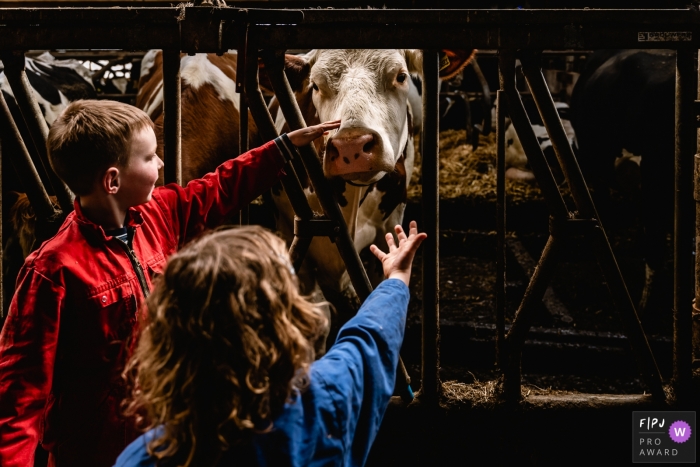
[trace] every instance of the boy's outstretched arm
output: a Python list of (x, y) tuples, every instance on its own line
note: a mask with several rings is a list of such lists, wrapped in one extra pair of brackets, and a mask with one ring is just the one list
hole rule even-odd
[(218, 166), (216, 170), (198, 179), (190, 181), (185, 188), (172, 184), (155, 189), (153, 197), (160, 207), (161, 214), (165, 216), (163, 225), (172, 230), (180, 246), (206, 229), (211, 229), (219, 226), (238, 210), (274, 186), (284, 174), (283, 170), (288, 160), (294, 156), (295, 150), (289, 144), (296, 146), (304, 146), (328, 131), (340, 127), (340, 121), (323, 123), (294, 131), (268, 142)]

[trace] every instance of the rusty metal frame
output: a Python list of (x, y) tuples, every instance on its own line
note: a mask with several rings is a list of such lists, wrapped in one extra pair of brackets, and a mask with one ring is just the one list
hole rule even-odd
[[(700, 46), (700, 13), (689, 10), (320, 10), (263, 10), (195, 6), (172, 8), (13, 8), (0, 10), (0, 52), (33, 49), (84, 48), (87, 36), (93, 49), (160, 49), (189, 53), (221, 51), (230, 48), (239, 48), (239, 87), (245, 79), (250, 110), (265, 140), (277, 136), (257, 86), (257, 71), (244, 65), (262, 49), (414, 47), (425, 50), (431, 64), (434, 51), (440, 47), (498, 49), (501, 53), (501, 90), (499, 94), (499, 122), (503, 119), (506, 103), (552, 215), (552, 232), (536, 275), (527, 291), (509, 335), (499, 338), (499, 355), (507, 393), (514, 400), (519, 398), (519, 347), (529, 327), (527, 321), (529, 304), (540, 296), (558, 254), (560, 240), (573, 223), (538, 145), (534, 145), (528, 120), (515, 89), (513, 63), (516, 54), (547, 49), (584, 50), (602, 48), (673, 48), (678, 50), (675, 225), (674, 368), (673, 386), (678, 397), (689, 392), (692, 366), (692, 301), (691, 250), (683, 239), (690, 236), (695, 220), (690, 198), (693, 172), (689, 159), (696, 151), (696, 110), (689, 99), (698, 97), (696, 51)], [(423, 375), (425, 400), (434, 404), (440, 397), (439, 369), (438, 230), (438, 177), (424, 189), (424, 214), (434, 210), (435, 216), (423, 220), (435, 241), (424, 248), (424, 263), (435, 269), (423, 297), (431, 302), (424, 312)], [(655, 397), (663, 398), (660, 377), (626, 291), (603, 231), (600, 227), (595, 236), (598, 254), (627, 326), (627, 330), (636, 348), (642, 372)], [(575, 172), (567, 145), (561, 140), (559, 128), (533, 57), (524, 54), (524, 69), (558, 157), (569, 165), (580, 217), (592, 224), (597, 217), (582, 179)], [(56, 216), (25, 146), (13, 161), (29, 182), (30, 200), (40, 216)], [(166, 154), (174, 154), (174, 178), (177, 182), (178, 105), (168, 96), (171, 118), (167, 122)], [(428, 159), (437, 161), (437, 145), (434, 137), (432, 90), (424, 103), (426, 138), (423, 143)], [(285, 188), (301, 221), (314, 221), (313, 211), (302, 202), (298, 182)], [(292, 247), (296, 265), (300, 264), (309, 242), (299, 236)], [(4, 148), (19, 141), (17, 127), (6, 120)], [(499, 227), (504, 230), (505, 209), (504, 192), (499, 191)], [(172, 96), (176, 94), (177, 68), (167, 73)], [(318, 157), (308, 149), (301, 152), (304, 163)], [(504, 271), (505, 257), (499, 253), (499, 274)], [(433, 74), (432, 65), (425, 70), (430, 82)], [(4, 105), (0, 116), (10, 116)], [(286, 170), (295, 178), (292, 164)]]

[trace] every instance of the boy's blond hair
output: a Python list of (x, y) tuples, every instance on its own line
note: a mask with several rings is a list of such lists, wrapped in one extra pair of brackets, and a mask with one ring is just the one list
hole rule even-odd
[(83, 196), (90, 194), (98, 177), (108, 168), (113, 166), (122, 167), (128, 164), (132, 134), (149, 127), (153, 128), (153, 123), (146, 113), (135, 107), (121, 102), (106, 100), (79, 100), (70, 104), (53, 123), (50, 129), (47, 141), (47, 149), (52, 168), (76, 195)]
[(256, 432), (264, 432), (272, 428), (272, 420), (281, 413), (293, 390), (306, 388), (308, 368), (315, 358), (314, 342), (322, 336), (328, 323), (320, 305), (311, 303), (299, 293), (298, 284), (283, 240), (258, 225), (215, 231), (190, 244), (170, 258), (164, 271), (147, 303), (146, 323), (134, 354), (128, 363), (125, 372), (132, 380), (133, 388), (126, 410), (144, 428), (162, 427), (162, 435), (149, 443), (148, 452), (159, 460), (174, 461), (173, 465), (192, 466), (214, 465), (222, 453), (247, 440)]

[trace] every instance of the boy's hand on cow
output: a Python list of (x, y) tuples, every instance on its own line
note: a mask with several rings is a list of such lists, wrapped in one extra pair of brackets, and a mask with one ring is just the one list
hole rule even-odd
[(369, 247), (371, 251), (382, 263), (385, 277), (398, 279), (409, 285), (412, 263), (416, 252), (423, 240), (427, 238), (427, 233), (418, 233), (416, 221), (411, 221), (408, 238), (400, 225), (395, 225), (395, 230), (399, 241), (397, 246), (391, 233), (386, 233), (386, 240), (389, 247), (389, 253), (384, 253), (374, 244)]
[(299, 147), (305, 146), (317, 138), (322, 136), (331, 130), (339, 128), (341, 123), (340, 119), (335, 121), (331, 121), (289, 132), (287, 135), (294, 146)]

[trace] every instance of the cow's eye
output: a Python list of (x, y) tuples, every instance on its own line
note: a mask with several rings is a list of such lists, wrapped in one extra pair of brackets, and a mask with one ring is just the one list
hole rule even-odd
[(396, 82), (402, 83), (406, 80), (407, 76), (407, 74), (405, 73), (399, 73), (396, 79), (398, 81)]
[(319, 88), (317, 84), (316, 83), (312, 83), (312, 86), (315, 91), (319, 91)]

